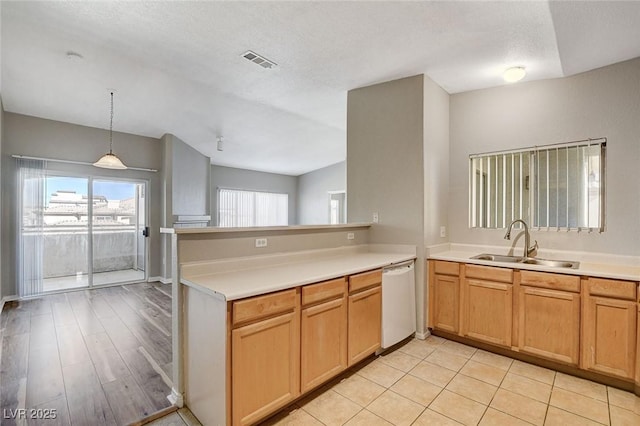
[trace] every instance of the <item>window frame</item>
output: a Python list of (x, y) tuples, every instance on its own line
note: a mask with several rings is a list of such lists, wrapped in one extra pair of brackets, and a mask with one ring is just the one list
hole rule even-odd
[[(541, 230), (605, 232), (606, 179), (606, 153), (607, 137), (576, 141), (536, 146), (512, 150), (496, 151), (469, 155), (469, 199), (468, 222), (469, 228), (488, 229), (504, 229), (507, 225), (507, 188), (511, 188), (511, 221), (520, 218), (531, 224), (531, 228)], [(598, 146), (597, 155), (599, 161), (596, 169), (591, 169), (587, 158), (583, 157), (572, 173), (579, 173), (580, 167), (587, 167), (582, 179), (588, 185), (583, 188), (587, 192), (580, 201), (587, 204), (571, 218), (570, 214), (570, 182), (580, 182), (578, 177), (570, 181), (569, 152), (570, 148), (576, 148), (576, 159), (594, 146)], [(566, 223), (560, 227), (560, 195), (561, 190), (559, 168), (561, 150), (566, 150), (567, 173), (565, 182), (566, 186)], [(598, 223), (594, 226), (590, 226), (589, 209), (589, 170), (596, 171), (598, 203)], [(496, 198), (502, 188), (501, 207), (499, 201), (491, 202), (490, 188), (493, 184), (491, 173), (499, 170), (498, 162), (502, 163), (502, 176), (505, 181), (498, 189), (498, 179), (495, 179)], [(546, 221), (539, 220), (539, 211), (541, 204), (540, 193), (545, 192)], [(555, 175), (550, 180), (549, 159), (555, 151)], [(543, 169), (545, 176), (541, 179), (540, 171), (541, 157), (547, 159)], [(514, 206), (516, 197), (520, 202), (520, 217), (516, 217), (517, 210)], [(513, 157), (519, 156), (518, 174), (515, 171)], [(581, 226), (580, 214), (586, 214), (586, 226)], [(556, 201), (554, 205), (550, 203), (550, 192), (555, 192)], [(486, 175), (484, 171), (485, 160), (488, 166), (495, 160), (495, 167), (488, 167)], [(487, 219), (485, 212), (492, 214), (495, 203), (495, 217)], [(551, 225), (550, 216), (555, 209), (555, 225)], [(508, 155), (511, 155), (511, 169), (507, 170)], [(523, 198), (528, 210), (523, 212)], [(515, 185), (519, 185), (519, 191), (516, 196)], [(503, 212), (501, 221), (497, 210)], [(577, 222), (577, 226), (571, 226), (572, 221)], [(530, 193), (524, 196), (523, 189)], [(481, 174), (478, 182), (478, 170)], [(476, 167), (478, 160), (481, 167)], [(526, 162), (521, 160), (526, 156)], [(551, 186), (552, 181), (556, 186)]]

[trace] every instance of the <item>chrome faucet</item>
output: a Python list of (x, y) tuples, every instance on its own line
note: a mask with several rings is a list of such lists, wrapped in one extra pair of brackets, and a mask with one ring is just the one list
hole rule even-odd
[(521, 219), (518, 219), (511, 222), (503, 239), (510, 240), (511, 236), (511, 230), (514, 224), (518, 222), (522, 223), (524, 227), (525, 236), (524, 251), (523, 258), (527, 258), (538, 249), (538, 244), (536, 239), (532, 247), (529, 247), (530, 241), (530, 236), (526, 222)]

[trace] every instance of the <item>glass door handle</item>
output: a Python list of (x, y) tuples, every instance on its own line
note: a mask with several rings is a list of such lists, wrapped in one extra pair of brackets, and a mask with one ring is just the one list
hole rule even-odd
[(144, 229), (142, 231), (142, 235), (145, 237), (149, 237), (150, 233), (150, 231), (149, 227), (144, 227)]

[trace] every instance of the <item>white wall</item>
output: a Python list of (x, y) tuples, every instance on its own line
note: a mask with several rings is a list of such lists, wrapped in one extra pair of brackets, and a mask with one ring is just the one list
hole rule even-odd
[(534, 231), (532, 237), (538, 240), (541, 248), (549, 248), (632, 255), (640, 255), (640, 149), (640, 58), (566, 78), (531, 82), (452, 95), (450, 111), (451, 120), (449, 228), (452, 242), (503, 245), (509, 244), (503, 238), (503, 230), (468, 229), (468, 154), (599, 137), (607, 137), (605, 224), (605, 233)]
[[(10, 156), (14, 154), (50, 158), (57, 158), (85, 162), (94, 162), (108, 150), (109, 132), (105, 130), (5, 112), (3, 117), (2, 160), (2, 239), (2, 296), (16, 295), (16, 246), (18, 231), (16, 227), (17, 221), (15, 203), (17, 196), (16, 160)], [(100, 169), (87, 165), (77, 165), (51, 162), (48, 168), (67, 173), (76, 173), (104, 177), (142, 179), (149, 181), (150, 218), (149, 223), (151, 234), (149, 241), (150, 262), (149, 266), (149, 276), (159, 276), (161, 269), (161, 246), (159, 230), (161, 224), (162, 188), (160, 173), (147, 172), (131, 170), (116, 170)], [(128, 165), (134, 167), (160, 169), (162, 165), (162, 150), (158, 139), (114, 132), (114, 152)]]
[(330, 223), (329, 203), (329, 191), (346, 191), (346, 163), (344, 161), (298, 176), (298, 203), (297, 212), (298, 224), (326, 224)]
[(282, 193), (287, 193), (288, 197), (289, 209), (288, 213), (289, 225), (293, 225), (298, 223), (296, 214), (297, 206), (297, 178), (293, 176), (247, 170), (213, 165), (211, 168), (211, 211), (213, 225), (217, 225), (217, 190), (220, 188), (226, 189), (249, 190)]

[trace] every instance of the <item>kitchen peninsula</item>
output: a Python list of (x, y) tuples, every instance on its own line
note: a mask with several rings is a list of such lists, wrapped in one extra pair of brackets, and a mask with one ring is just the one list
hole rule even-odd
[(173, 270), (179, 272), (173, 276), (174, 340), (174, 399), (177, 404), (185, 403), (203, 424), (250, 424), (264, 418), (375, 352), (380, 346), (381, 290), (381, 268), (416, 258), (415, 246), (368, 244), (369, 224), (349, 224), (238, 229), (209, 228), (164, 230), (172, 238)]

